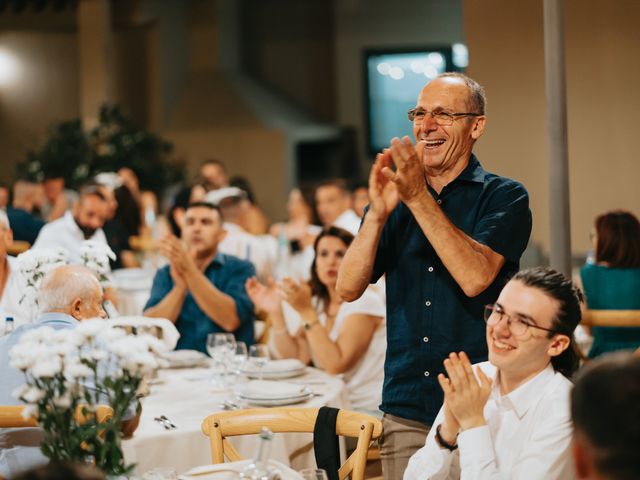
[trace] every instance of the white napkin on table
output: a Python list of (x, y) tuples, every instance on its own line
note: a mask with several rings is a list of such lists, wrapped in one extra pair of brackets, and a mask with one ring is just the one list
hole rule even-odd
[(161, 318), (153, 318), (141, 316), (121, 316), (109, 320), (111, 325), (116, 326), (135, 327), (139, 329), (147, 329), (151, 330), (158, 327), (162, 332), (160, 340), (166, 347), (167, 351), (170, 351), (174, 349), (180, 336), (178, 331), (173, 323), (167, 319)]

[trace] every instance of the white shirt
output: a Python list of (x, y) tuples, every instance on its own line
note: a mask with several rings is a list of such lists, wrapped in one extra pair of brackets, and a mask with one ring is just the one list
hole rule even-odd
[[(67, 211), (64, 216), (42, 227), (32, 249), (45, 248), (63, 248), (68, 251), (70, 263), (81, 264), (80, 253), (80, 248), (83, 242), (86, 240), (82, 231), (76, 223), (71, 212)], [(108, 245), (106, 237), (102, 229), (98, 228), (89, 240), (95, 241)]]
[[(376, 288), (368, 287), (360, 298), (352, 302), (343, 302), (338, 309), (333, 327), (329, 333), (329, 337), (334, 343), (339, 336), (345, 321), (348, 317), (355, 314), (368, 315), (382, 318), (376, 329), (365, 353), (353, 367), (341, 375), (347, 387), (348, 395), (352, 408), (363, 410), (377, 410), (382, 400), (382, 387), (384, 379), (384, 364), (386, 349), (386, 337), (385, 322), (386, 310), (384, 298)], [(283, 312), (288, 329), (293, 336), (300, 327), (302, 320), (298, 312), (285, 302), (283, 302)], [(317, 308), (319, 321), (322, 325), (326, 325), (326, 314)], [(314, 306), (317, 306), (317, 298), (314, 297)], [(323, 367), (314, 361), (318, 367)]]
[[(4, 289), (0, 298), (0, 322), (3, 322), (8, 315), (14, 318), (14, 326), (17, 327), (23, 324), (32, 322), (32, 313), (31, 308), (26, 304), (30, 303), (26, 300), (21, 304), (23, 284), (20, 280), (20, 273), (18, 269), (16, 258), (6, 255), (9, 270), (7, 279)], [(1, 336), (4, 327), (0, 327), (0, 334)]]
[(488, 362), (478, 364), (488, 376), (495, 379), (491, 394), (483, 412), (488, 425), (466, 430), (460, 433), (457, 440), (459, 448), (452, 452), (439, 446), (435, 440), (436, 427), (445, 420), (442, 408), (436, 418), (423, 447), (411, 457), (404, 475), (404, 480), (453, 479), (483, 480), (488, 479), (563, 480), (575, 478), (571, 449), (572, 428), (570, 418), (570, 400), (571, 382), (549, 365), (540, 373), (507, 395), (500, 394), (496, 368)]
[(272, 273), (273, 267), (277, 254), (277, 244), (274, 238), (268, 235), (260, 236), (253, 235), (247, 232), (238, 225), (230, 223), (224, 223), (223, 228), (227, 233), (224, 238), (218, 245), (218, 251), (225, 254), (232, 255), (238, 258), (249, 261), (254, 265), (258, 279), (263, 282), (267, 280)]
[(352, 209), (348, 209), (339, 216), (333, 223), (334, 226), (345, 229), (354, 235), (356, 235), (360, 227), (361, 219)]

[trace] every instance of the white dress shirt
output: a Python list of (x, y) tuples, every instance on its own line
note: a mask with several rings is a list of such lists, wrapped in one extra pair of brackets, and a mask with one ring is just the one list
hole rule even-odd
[(266, 235), (259, 236), (253, 235), (247, 232), (241, 227), (235, 224), (224, 222), (223, 229), (227, 232), (224, 238), (218, 245), (218, 251), (251, 262), (254, 266), (256, 270), (256, 275), (260, 281), (265, 282), (272, 274), (277, 255), (277, 245), (276, 241), (273, 237)]
[(439, 446), (435, 440), (436, 427), (444, 421), (443, 409), (438, 414), (423, 447), (413, 455), (404, 474), (404, 480), (447, 479), (459, 479), (479, 480), (490, 479), (563, 480), (575, 478), (570, 447), (572, 435), (570, 416), (570, 400), (571, 382), (549, 365), (533, 378), (507, 395), (501, 395), (496, 368), (487, 361), (479, 365), (486, 374), (494, 379), (492, 391), (484, 410), (487, 425), (466, 430), (460, 433), (457, 440), (459, 448), (452, 452)]
[[(67, 211), (64, 216), (54, 221), (43, 226), (32, 248), (32, 249), (45, 248), (64, 248), (69, 254), (70, 263), (81, 264), (80, 253), (80, 248), (83, 242), (86, 240), (82, 231), (73, 218), (71, 211)], [(89, 240), (95, 241), (108, 245), (106, 237), (102, 229), (98, 228)]]
[(354, 235), (356, 235), (360, 227), (361, 222), (361, 218), (356, 214), (354, 210), (348, 209), (339, 216), (333, 223), (334, 226), (345, 229)]

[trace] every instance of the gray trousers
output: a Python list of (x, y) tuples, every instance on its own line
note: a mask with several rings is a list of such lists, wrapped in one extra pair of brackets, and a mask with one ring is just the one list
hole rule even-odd
[(382, 435), (379, 440), (382, 469), (383, 475), (385, 480), (401, 480), (410, 458), (416, 451), (423, 447), (430, 428), (431, 427), (416, 421), (406, 419), (385, 413), (382, 420)]

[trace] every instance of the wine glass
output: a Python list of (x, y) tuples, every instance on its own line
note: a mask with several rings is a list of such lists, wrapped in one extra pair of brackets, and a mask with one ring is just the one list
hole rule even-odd
[(328, 480), (327, 472), (323, 469), (307, 468), (300, 471), (300, 474), (304, 480)]
[(240, 375), (247, 360), (248, 354), (246, 343), (240, 341), (236, 343), (232, 360), (232, 364), (234, 372), (238, 375)]
[(269, 360), (270, 356), (269, 351), (267, 345), (261, 344), (254, 344), (249, 349), (249, 358), (251, 362), (255, 367), (258, 372), (259, 376), (259, 380), (263, 380), (263, 369)]
[[(227, 361), (231, 351), (231, 344), (233, 344), (233, 348), (235, 348), (235, 339), (232, 334), (224, 333), (212, 333), (207, 336), (207, 346), (206, 344), (207, 351), (213, 360), (216, 367), (220, 367), (222, 376), (226, 375), (228, 361)], [(214, 383), (220, 383), (221, 387), (225, 385), (223, 380)]]

